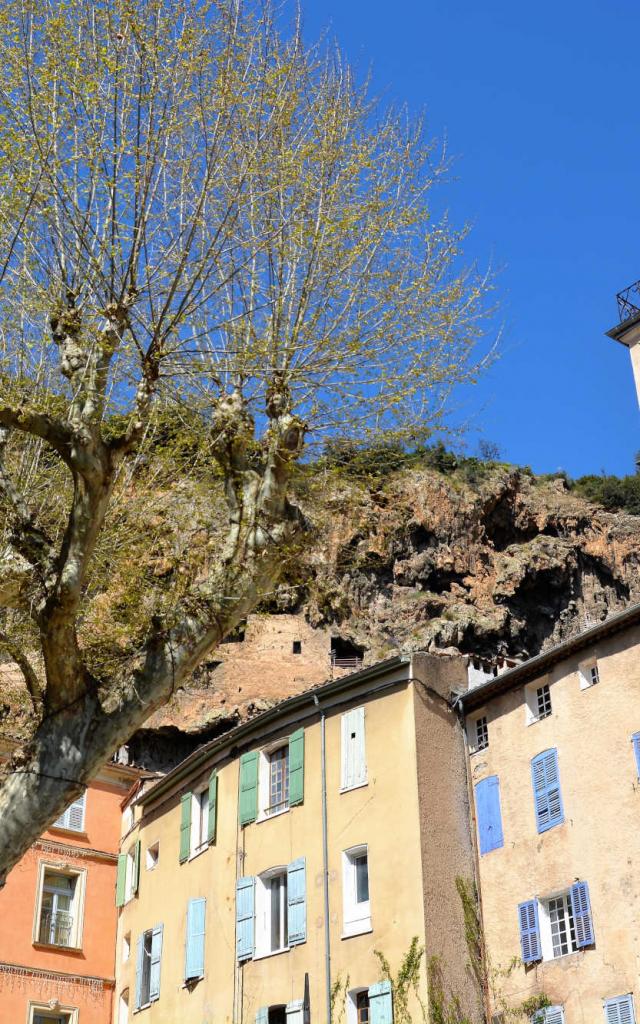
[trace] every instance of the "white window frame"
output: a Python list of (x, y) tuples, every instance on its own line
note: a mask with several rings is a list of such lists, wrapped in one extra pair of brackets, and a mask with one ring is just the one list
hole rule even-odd
[[(85, 789), (82, 796), (73, 801), (50, 827), (52, 830), (68, 832), (75, 834), (86, 834), (85, 826), (86, 820), (86, 804), (87, 790)], [(80, 803), (82, 808), (81, 815), (81, 825), (77, 828), (70, 824), (71, 813), (74, 806)]]
[(130, 1006), (129, 1002), (130, 998), (130, 991), (128, 987), (121, 991), (118, 1000), (118, 1024), (128, 1024), (129, 1018), (129, 1012)]
[[(142, 947), (143, 951), (141, 968), (142, 974), (140, 980), (140, 1005), (134, 1012), (145, 1008), (151, 1005), (150, 989), (151, 975), (151, 962), (153, 943), (153, 928), (147, 928), (142, 933)], [(149, 947), (148, 962), (147, 979), (149, 990), (146, 995), (146, 1001), (143, 995), (142, 988), (142, 984), (145, 974), (145, 955), (144, 950), (146, 937), (149, 937)], [(136, 972), (138, 968), (138, 964), (136, 962)]]
[(580, 689), (583, 690), (591, 688), (600, 682), (599, 671), (599, 666), (597, 658), (595, 656), (584, 661), (579, 664), (578, 672)]
[[(579, 952), (578, 947), (571, 949), (566, 953), (555, 955), (553, 949), (553, 940), (549, 906), (550, 901), (562, 898), (565, 902), (565, 909), (571, 906), (571, 889), (567, 888), (542, 897), (538, 898), (538, 914), (542, 960), (547, 961), (559, 960)], [(567, 917), (567, 935), (570, 942), (569, 922)]]
[(271, 933), (272, 929), (271, 908), (271, 889), (269, 883), (276, 877), (284, 877), (285, 884), (281, 889), (281, 904), (280, 911), (283, 916), (282, 920), (286, 928), (288, 922), (287, 881), (287, 865), (281, 865), (266, 870), (256, 877), (255, 894), (255, 929), (254, 940), (255, 950), (253, 960), (280, 954), (289, 950), (288, 935), (286, 944), (277, 949), (271, 949)]
[(347, 1020), (347, 1024), (357, 1024), (357, 997), (364, 992), (368, 993), (368, 986), (362, 986), (357, 988), (351, 989), (347, 992), (347, 1012), (346, 1016)]
[(159, 848), (160, 844), (158, 840), (146, 847), (145, 858), (145, 867), (147, 871), (151, 871), (157, 868), (159, 861)]
[[(258, 809), (257, 822), (273, 818), (290, 811), (290, 793), (285, 806), (275, 811), (270, 811), (271, 756), (277, 751), (289, 746), (289, 738), (285, 737), (273, 742), (260, 750), (258, 768)], [(290, 764), (289, 766), (289, 783), (290, 781)]]
[[(368, 785), (368, 767), (366, 751), (366, 709), (363, 705), (349, 710), (341, 715), (341, 779), (340, 792), (342, 793), (363, 787)], [(347, 735), (348, 729), (349, 715), (355, 712), (361, 712), (362, 743), (362, 761), (360, 773), (352, 779), (348, 778), (348, 747), (351, 742), (351, 737)]]
[[(360, 844), (342, 852), (343, 908), (343, 926), (342, 939), (372, 931), (371, 913), (369, 859), (368, 846), (364, 844)], [(369, 900), (358, 903), (357, 898), (356, 859), (364, 855), (367, 857), (367, 869), (369, 893)]]
[[(50, 949), (73, 950), (78, 950), (82, 948), (85, 896), (86, 886), (86, 869), (71, 867), (64, 863), (48, 861), (40, 861), (38, 868), (35, 908), (32, 936), (32, 943), (40, 947), (45, 946)], [(72, 906), (72, 915), (73, 921), (70, 945), (62, 946), (40, 942), (39, 934), (43, 900), (44, 880), (47, 871), (76, 878)]]
[(208, 848), (207, 832), (208, 828), (209, 800), (209, 788), (207, 786), (191, 793), (191, 799), (190, 859), (196, 857)]
[(488, 749), (489, 743), (487, 739), (487, 744), (483, 747), (478, 746), (477, 729), (477, 724), (482, 718), (487, 718), (487, 736), (488, 734), (488, 718), (487, 709), (485, 708), (476, 712), (467, 718), (467, 735), (469, 754), (480, 753)]
[[(526, 723), (528, 726), (553, 716), (553, 700), (551, 696), (551, 685), (548, 677), (544, 677), (527, 684), (524, 689), (525, 697)], [(538, 709), (538, 698), (537, 691), (545, 686), (549, 688), (549, 693), (551, 704), (551, 710), (549, 714), (542, 717), (539, 716)]]
[(67, 1020), (64, 1024), (78, 1024), (79, 1010), (75, 1007), (60, 1004), (57, 1000), (53, 999), (46, 1003), (39, 1001), (30, 1001), (28, 1005), (28, 1024), (34, 1024), (37, 1015), (43, 1016), (54, 1021), (62, 1015), (67, 1015)]

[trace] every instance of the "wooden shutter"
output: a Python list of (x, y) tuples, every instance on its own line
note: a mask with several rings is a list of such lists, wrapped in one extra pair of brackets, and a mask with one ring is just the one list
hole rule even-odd
[(240, 782), (239, 805), (239, 817), (240, 825), (244, 825), (256, 820), (258, 804), (258, 752), (252, 751), (242, 755), (240, 759)]
[(149, 992), (149, 998), (151, 1002), (159, 998), (162, 949), (163, 935), (163, 924), (153, 927), (151, 949)]
[(537, 900), (530, 900), (519, 904), (518, 909), (518, 914), (520, 933), (522, 960), (526, 964), (541, 960), (541, 949), (538, 916)]
[(135, 1008), (139, 1009), (142, 1004), (142, 985), (143, 969), (144, 947), (144, 933), (138, 937), (137, 944), (136, 963), (135, 986)]
[(131, 893), (134, 894), (138, 893), (140, 872), (141, 846), (141, 842), (139, 839), (134, 846), (132, 868), (131, 889)]
[(594, 940), (588, 884), (582, 880), (572, 884), (570, 892), (577, 947), (582, 948), (593, 944)]
[(125, 904), (126, 890), (126, 880), (127, 858), (127, 854), (121, 854), (118, 856), (117, 867), (116, 892), (116, 906), (121, 907)]
[(365, 742), (365, 710), (363, 706), (345, 713), (342, 717), (341, 723), (342, 729), (342, 761), (341, 788), (345, 790), (365, 784), (367, 780), (366, 751)]
[(370, 1024), (392, 1024), (393, 1020), (393, 1009), (391, 984), (389, 980), (385, 980), (375, 984), (368, 989), (369, 1000), (370, 1004)]
[(255, 883), (255, 878), (250, 876), (237, 879), (236, 888), (236, 943), (237, 959), (240, 961), (253, 958), (254, 947)]
[(206, 898), (196, 898), (189, 900), (187, 908), (186, 935), (185, 962), (185, 981), (204, 977), (205, 947)]
[(191, 838), (191, 813), (192, 795), (189, 791), (181, 796), (181, 815), (180, 838), (179, 861), (182, 863), (188, 860), (190, 854)]
[(303, 803), (304, 795), (304, 729), (300, 728), (289, 737), (289, 806), (295, 806)]
[(604, 1001), (605, 1020), (607, 1024), (635, 1024), (635, 1015), (634, 1011), (633, 998), (631, 994), (611, 998)]
[(558, 766), (557, 750), (553, 748), (543, 752), (532, 759), (531, 766), (537, 827), (537, 831), (541, 833), (563, 822), (564, 818), (561, 796)]
[(504, 844), (501, 814), (499, 780), (497, 776), (491, 776), (480, 781), (475, 787), (475, 797), (478, 828), (480, 853), (483, 855), (495, 849), (502, 848)]
[(289, 945), (296, 945), (306, 941), (306, 859), (302, 857), (290, 863), (287, 869), (287, 891), (288, 937)]
[(303, 1000), (294, 1000), (286, 1005), (286, 1024), (303, 1024), (303, 1016), (304, 1004)]
[(218, 778), (217, 771), (213, 770), (209, 779), (208, 796), (207, 841), (210, 843), (215, 842), (217, 830), (217, 806)]
[(633, 735), (632, 739), (636, 763), (637, 774), (640, 779), (640, 732)]

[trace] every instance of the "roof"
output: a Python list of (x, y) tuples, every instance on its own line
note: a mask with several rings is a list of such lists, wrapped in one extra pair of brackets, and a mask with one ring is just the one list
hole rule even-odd
[(635, 603), (620, 613), (611, 616), (597, 625), (589, 628), (479, 686), (463, 694), (456, 702), (467, 712), (480, 706), (490, 699), (543, 674), (552, 666), (603, 638), (613, 635), (640, 622), (640, 603)]
[(311, 703), (318, 705), (342, 692), (376, 680), (406, 666), (410, 666), (412, 655), (402, 654), (342, 677), (311, 688), (279, 702), (271, 708), (198, 748), (153, 786), (146, 790), (137, 798), (136, 803), (144, 805), (151, 803), (185, 778), (205, 766), (212, 756), (251, 738), (254, 734), (259, 733), (267, 726), (293, 711)]
[(623, 336), (633, 327), (640, 324), (640, 311), (634, 316), (629, 317), (618, 324), (608, 331), (606, 333), (607, 336), (619, 342), (628, 347), (628, 343)]

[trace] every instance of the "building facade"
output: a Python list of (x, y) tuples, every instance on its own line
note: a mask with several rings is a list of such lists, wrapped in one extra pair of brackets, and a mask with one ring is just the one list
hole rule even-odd
[(119, 921), (116, 960), (116, 1023), (127, 1024), (133, 1018), (153, 1024), (247, 1024), (302, 1024), (332, 1020), (352, 1024), (385, 1024), (393, 1019), (392, 983), (416, 940), (425, 949), (406, 1000), (415, 1020), (422, 1019), (419, 1000), (429, 1001), (428, 959), (445, 991), (458, 999), (470, 1021), (482, 1019), (481, 994), (468, 963), (463, 907), (456, 879), (471, 880), (474, 870), (463, 737), (450, 697), (465, 687), (466, 671), (462, 658), (402, 657), (296, 696), (194, 753), (178, 768), (139, 795), (128, 810), (118, 874)]
[(640, 1018), (640, 672), (640, 606), (635, 606), (549, 651), (468, 692), (461, 700), (469, 749), (469, 776), (477, 827), (478, 864), (490, 1004), (493, 1019), (507, 1021), (513, 1008), (532, 1006), (541, 995), (549, 1004), (538, 1017), (552, 1024), (631, 1024)]
[(105, 766), (84, 793), (30, 849), (8, 875), (0, 896), (0, 1021), (14, 1024), (110, 1024), (114, 986), (114, 960), (117, 916), (113, 905), (123, 801), (140, 772), (124, 766), (112, 764)]

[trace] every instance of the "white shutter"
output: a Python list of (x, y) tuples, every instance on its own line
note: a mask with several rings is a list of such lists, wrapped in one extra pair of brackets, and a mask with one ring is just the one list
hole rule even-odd
[(635, 1018), (632, 994), (621, 996), (606, 1000), (604, 1004), (605, 1018), (606, 1024), (635, 1024)]
[(70, 805), (58, 819), (54, 822), (54, 826), (76, 831), (83, 831), (84, 825), (84, 815), (86, 791), (79, 798)]
[(295, 1000), (286, 1005), (286, 1024), (303, 1024), (303, 1000)]
[(545, 1014), (543, 1018), (544, 1024), (564, 1024), (564, 1014), (562, 1006), (552, 1006), (545, 1009)]
[(345, 790), (357, 787), (366, 783), (367, 779), (367, 773), (365, 739), (365, 710), (363, 706), (345, 713), (342, 717), (342, 760), (341, 789)]

